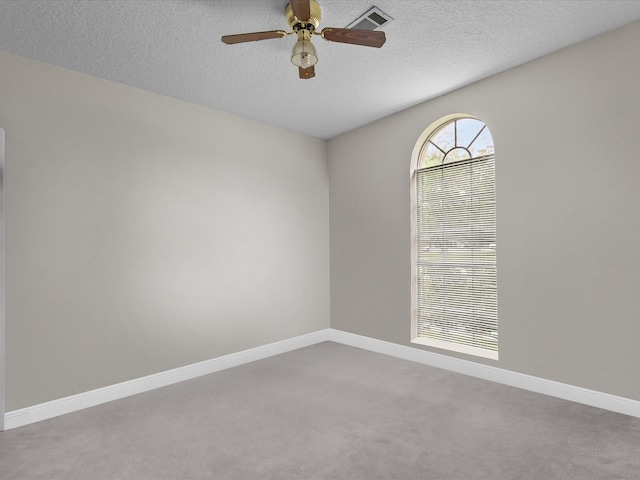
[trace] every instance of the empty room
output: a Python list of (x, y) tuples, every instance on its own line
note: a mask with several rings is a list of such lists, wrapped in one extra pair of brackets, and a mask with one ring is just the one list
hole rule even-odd
[(167, 479), (400, 479), (459, 480), (640, 479), (640, 86), (640, 2), (635, 0), (290, 0), (12, 0), (0, 2), (0, 413), (0, 478), (10, 480)]

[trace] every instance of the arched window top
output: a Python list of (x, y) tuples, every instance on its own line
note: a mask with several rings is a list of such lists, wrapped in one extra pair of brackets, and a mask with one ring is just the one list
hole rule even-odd
[(494, 148), (492, 136), (487, 126), (480, 120), (472, 117), (460, 116), (455, 116), (444, 123), (431, 130), (421, 149), (418, 160), (418, 169), (439, 166), (460, 161), (471, 160), (494, 155)]

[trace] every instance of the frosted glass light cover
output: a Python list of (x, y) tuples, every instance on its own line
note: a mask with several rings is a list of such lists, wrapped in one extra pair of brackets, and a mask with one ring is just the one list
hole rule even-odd
[(294, 45), (291, 58), (292, 63), (297, 66), (304, 69), (308, 68), (316, 64), (318, 60), (316, 50), (313, 44), (308, 40), (298, 40)]

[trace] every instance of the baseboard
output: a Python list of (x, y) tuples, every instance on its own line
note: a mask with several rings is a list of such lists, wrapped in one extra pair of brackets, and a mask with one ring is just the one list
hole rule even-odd
[(424, 364), (523, 389), (636, 417), (640, 417), (640, 401), (633, 400), (604, 393), (523, 374), (427, 351), (329, 328), (328, 335), (329, 341), (335, 342)]
[(280, 341), (178, 368), (70, 396), (40, 404), (4, 413), (5, 429), (12, 429), (39, 421), (148, 391), (219, 371), (276, 355), (323, 342), (328, 340), (328, 328), (300, 336)]
[(515, 372), (389, 342), (329, 328), (201, 362), (82, 393), (5, 413), (5, 429), (15, 428), (144, 392), (294, 350), (326, 341), (330, 341), (396, 357), (527, 390), (640, 418), (640, 401), (633, 400)]

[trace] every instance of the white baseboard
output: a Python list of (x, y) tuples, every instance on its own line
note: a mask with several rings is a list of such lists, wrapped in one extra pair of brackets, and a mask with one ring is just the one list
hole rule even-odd
[(331, 341), (428, 365), (519, 388), (632, 416), (640, 417), (640, 401), (633, 400), (583, 388), (490, 366), (410, 347), (329, 328), (328, 336)]
[(151, 390), (269, 357), (326, 341), (330, 341), (371, 351), (519, 388), (640, 418), (640, 401), (633, 400), (515, 372), (393, 343), (329, 328), (323, 330), (197, 363), (40, 404), (5, 413), (5, 429), (15, 428)]
[(5, 413), (5, 429), (11, 429), (119, 399), (226, 369), (319, 343), (323, 342), (328, 340), (328, 329), (280, 341), (178, 368), (104, 387), (36, 405)]

